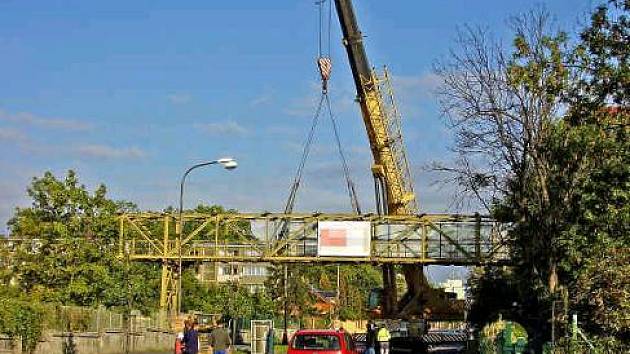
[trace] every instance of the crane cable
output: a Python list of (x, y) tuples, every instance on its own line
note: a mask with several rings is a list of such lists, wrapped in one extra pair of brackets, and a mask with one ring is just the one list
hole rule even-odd
[(333, 127), (334, 133), (339, 154), (343, 169), (347, 187), (352, 206), (354, 210), (357, 214), (361, 214), (361, 210), (356, 192), (355, 186), (353, 181), (350, 175), (348, 165), (342, 147), (339, 135), (336, 121), (332, 111), (330, 101), (328, 95), (324, 94), (323, 96), (325, 96), (330, 119)]
[[(285, 213), (291, 213), (293, 210), (298, 189), (301, 183), (304, 167), (309, 155), (312, 144), (315, 137), (315, 132), (324, 102), (326, 103), (329, 118), (332, 124), (338, 152), (341, 162), (348, 192), (353, 210), (359, 215), (361, 211), (356, 192), (355, 185), (350, 175), (348, 166), (339, 135), (337, 123), (331, 107), (330, 100), (328, 94), (328, 81), (330, 77), (332, 67), (332, 63), (330, 59), (331, 43), (331, 35), (332, 9), (331, 0), (321, 0), (316, 3), (319, 9), (318, 53), (317, 63), (321, 78), (322, 84), (322, 89), (320, 97), (311, 125), (307, 138), (303, 146), (302, 155), (290, 191), (285, 208)], [(324, 46), (323, 47), (324, 3), (328, 2), (327, 46), (326, 54), (323, 52)], [(280, 235), (286, 233), (286, 225), (283, 225)]]
[(317, 106), (307, 138), (303, 146), (301, 159), (292, 184), (286, 206), (285, 207), (285, 213), (291, 213), (293, 209), (296, 195), (300, 185), (303, 171), (306, 161), (309, 155), (311, 146), (314, 139), (314, 135), (323, 104), (324, 100), (324, 95), (322, 95)]
[[(330, 99), (328, 93), (328, 82), (332, 68), (332, 62), (330, 58), (331, 54), (331, 39), (332, 17), (332, 0), (321, 0), (317, 2), (319, 13), (319, 29), (318, 33), (319, 43), (319, 56), (317, 61), (322, 81), (322, 97), (325, 97), (329, 118), (332, 124), (338, 152), (341, 162), (348, 192), (353, 210), (358, 214), (361, 214), (361, 210), (356, 192), (354, 183), (350, 175), (348, 166), (342, 146), (339, 135), (337, 123), (331, 107)], [(327, 50), (325, 54), (322, 50), (323, 48), (322, 42), (324, 17), (324, 3), (328, 2), (327, 21)]]

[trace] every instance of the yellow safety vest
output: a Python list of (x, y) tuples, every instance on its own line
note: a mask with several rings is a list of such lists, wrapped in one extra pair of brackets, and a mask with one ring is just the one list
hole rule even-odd
[(389, 331), (384, 327), (380, 329), (377, 334), (377, 341), (382, 342), (387, 342), (389, 341), (391, 337)]

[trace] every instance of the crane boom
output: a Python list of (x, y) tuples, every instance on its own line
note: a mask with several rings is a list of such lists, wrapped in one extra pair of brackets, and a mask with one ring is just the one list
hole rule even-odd
[[(387, 73), (381, 79), (371, 68), (363, 44), (362, 35), (357, 23), (352, 4), (350, 0), (334, 0), (343, 34), (343, 42), (346, 49), (356, 88), (358, 101), (360, 105), (374, 161), (372, 171), (377, 187), (377, 208), (383, 213), (395, 215), (417, 214), (417, 207), (413, 184), (400, 129), (400, 118), (394, 104), (392, 92)], [(385, 98), (389, 92), (389, 99)]]
[[(395, 215), (417, 214), (418, 210), (411, 174), (401, 131), (401, 120), (393, 98), (393, 92), (387, 72), (381, 77), (370, 67), (363, 43), (363, 38), (357, 22), (351, 0), (334, 0), (343, 35), (343, 43), (346, 49), (368, 138), (373, 158), (372, 172), (374, 176), (377, 211), (384, 214)], [(423, 309), (425, 291), (428, 284), (424, 276), (422, 267), (403, 266), (403, 271), (407, 285), (407, 292), (402, 298), (402, 303), (397, 302), (396, 270), (392, 265), (382, 265), (383, 289), (381, 301), (381, 313), (383, 317), (405, 317), (422, 313)]]

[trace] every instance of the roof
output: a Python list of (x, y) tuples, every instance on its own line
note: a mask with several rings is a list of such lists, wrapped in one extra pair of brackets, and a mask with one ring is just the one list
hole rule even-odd
[[(430, 331), (421, 337), (422, 342), (430, 344), (449, 343), (458, 343), (467, 341), (467, 336), (466, 332), (462, 331)], [(360, 342), (366, 342), (366, 333), (360, 333), (352, 336), (355, 341)]]
[(429, 331), (428, 333), (422, 336), (422, 341), (426, 343), (432, 343), (463, 342), (467, 342), (467, 336), (466, 332), (462, 331)]
[(299, 330), (295, 332), (295, 335), (305, 334), (306, 335), (334, 335), (342, 333), (344, 333), (337, 330), (329, 329), (302, 329), (304, 330)]
[(321, 290), (311, 285), (309, 291), (314, 295), (321, 301), (328, 302), (333, 302), (336, 300), (337, 296), (337, 292), (335, 291), (331, 291)]

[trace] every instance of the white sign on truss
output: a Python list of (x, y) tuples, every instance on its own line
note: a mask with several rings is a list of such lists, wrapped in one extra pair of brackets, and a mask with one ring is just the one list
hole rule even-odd
[(371, 223), (363, 221), (318, 221), (318, 256), (342, 256), (365, 257), (370, 256), (371, 227)]

